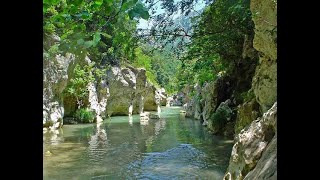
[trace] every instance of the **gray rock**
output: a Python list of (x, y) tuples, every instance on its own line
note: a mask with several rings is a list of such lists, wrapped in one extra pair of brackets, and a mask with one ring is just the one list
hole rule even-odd
[[(223, 132), (226, 128), (227, 130), (226, 135), (227, 133), (229, 137), (230, 131), (230, 127), (232, 127), (232, 124), (228, 122), (231, 120), (232, 113), (232, 109), (229, 107), (231, 103), (231, 101), (232, 100), (228, 99), (225, 101), (220, 103), (220, 104), (217, 109), (210, 117), (207, 124), (208, 124), (208, 128), (215, 134), (223, 134)], [(230, 124), (227, 126), (225, 125)], [(232, 131), (233, 133), (233, 130)]]
[[(74, 55), (68, 53), (64, 56), (60, 54), (55, 55), (54, 57), (46, 56), (46, 50), (44, 50), (43, 66), (43, 127), (49, 127), (49, 126), (57, 128), (61, 127), (63, 124), (62, 118), (64, 117), (65, 111), (63, 104), (63, 101), (61, 95), (64, 89), (66, 88), (69, 76), (68, 75), (68, 71), (70, 71), (71, 66), (68, 65), (72, 64), (76, 60)], [(44, 41), (44, 49), (46, 49), (51, 46), (60, 41), (60, 38), (56, 35), (52, 35), (47, 37)]]
[(235, 133), (237, 134), (244, 128), (249, 125), (252, 121), (256, 120), (259, 114), (259, 105), (254, 99), (252, 100), (244, 103), (238, 106), (237, 111), (237, 115), (235, 127)]
[(166, 92), (164, 88), (161, 88), (157, 90), (157, 94), (159, 95), (160, 99), (160, 105), (162, 106), (166, 106), (167, 102), (167, 96)]
[(194, 88), (196, 90), (196, 94), (193, 100), (194, 112), (194, 118), (200, 120), (202, 115), (201, 96), (202, 98), (201, 89), (201, 88), (197, 83)]
[(245, 176), (244, 180), (258, 179), (277, 180), (277, 134), (276, 134), (266, 148), (256, 166), (256, 167)]
[(132, 71), (128, 68), (124, 69), (122, 69), (119, 67), (111, 67), (111, 69), (107, 74), (109, 86), (109, 90), (110, 96), (106, 107), (107, 111), (106, 113), (110, 116), (113, 115), (128, 115), (129, 113), (128, 109), (131, 103), (133, 103), (135, 90), (136, 90), (136, 77)]
[(256, 71), (252, 82), (252, 86), (256, 97), (257, 102), (261, 105), (263, 112), (266, 112), (273, 104), (277, 98), (277, 0), (252, 0), (250, 6), (251, 11), (253, 15), (252, 18), (254, 22), (255, 26), (255, 35), (253, 43), (254, 48), (260, 52), (260, 57), (258, 66), (256, 67)]
[(107, 109), (106, 113), (111, 116), (112, 115), (129, 115), (129, 107), (132, 106), (132, 114), (141, 113), (145, 111), (157, 111), (160, 104), (160, 95), (158, 94), (156, 89), (151, 83), (147, 82), (146, 73), (145, 69), (140, 68), (138, 69), (129, 66), (125, 68), (116, 67), (112, 67), (110, 71), (108, 71), (109, 93), (108, 102), (106, 108)]
[[(245, 178), (246, 175), (255, 168), (258, 162), (262, 158), (262, 153), (266, 151), (268, 144), (270, 143), (277, 131), (277, 103), (273, 103), (275, 104), (260, 118), (252, 122), (250, 126), (242, 130), (235, 138), (235, 143), (233, 147), (228, 169), (224, 177), (224, 180), (231, 180), (235, 179), (239, 180)], [(259, 175), (262, 170), (255, 170), (258, 172), (253, 172), (251, 176)], [(269, 158), (275, 154), (267, 153)], [(271, 152), (276, 153), (276, 150)], [(259, 167), (264, 166), (260, 165)]]
[(213, 114), (216, 108), (217, 104), (217, 97), (218, 93), (215, 83), (216, 85), (216, 81), (214, 82), (212, 82), (206, 83), (202, 89), (202, 94), (204, 102), (204, 106), (202, 112), (203, 119), (207, 124), (207, 122), (212, 114)]

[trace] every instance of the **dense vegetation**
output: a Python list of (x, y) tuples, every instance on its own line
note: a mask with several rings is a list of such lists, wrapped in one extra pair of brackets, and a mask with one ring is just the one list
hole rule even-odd
[(197, 16), (197, 20), (193, 25), (193, 34), (191, 38), (191, 42), (187, 44), (187, 52), (182, 59), (183, 64), (182, 65), (179, 73), (180, 81), (180, 88), (188, 82), (190, 82), (190, 77), (193, 77), (193, 83), (199, 82), (201, 85), (206, 81), (215, 80), (220, 74), (229, 73), (241, 63), (241, 61), (245, 61), (242, 57), (243, 45), (246, 36), (251, 36), (253, 33), (253, 23), (251, 19), (251, 13), (249, 8), (250, 2), (249, 0), (217, 0), (205, 9), (201, 15)]
[[(88, 123), (99, 122), (114, 115), (128, 115), (158, 110), (160, 105), (166, 104), (163, 94), (158, 94), (160, 88), (164, 88), (170, 98), (170, 104), (183, 105), (179, 118), (190, 117), (196, 119), (211, 133), (236, 138), (225, 179), (241, 179), (255, 176), (266, 177), (260, 170), (266, 167), (261, 164), (265, 161), (276, 166), (276, 153), (277, 129), (277, 34), (277, 1), (237, 0), (43, 0), (44, 74), (44, 127), (60, 127), (64, 123)], [(259, 152), (251, 157), (257, 161), (248, 163), (244, 151)], [(270, 169), (268, 177), (276, 177), (276, 170)], [(258, 148), (256, 143), (266, 145)], [(237, 163), (231, 160), (238, 157)], [(128, 118), (131, 126), (133, 120)], [(271, 158), (266, 160), (265, 155)]]
[(181, 63), (175, 56), (173, 52), (169, 49), (158, 50), (154, 50), (150, 45), (145, 44), (140, 47), (136, 49), (136, 58), (132, 64), (133, 66), (138, 67), (144, 67), (147, 71), (146, 73), (149, 80), (151, 82), (158, 87), (163, 87), (169, 94), (177, 92), (177, 79), (176, 75), (177, 69)]
[(149, 16), (147, 9), (140, 3), (136, 0), (80, 0), (44, 0), (43, 4), (44, 22), (44, 35), (46, 36), (53, 33), (57, 34), (61, 39), (59, 44), (50, 47), (50, 50), (56, 52), (58, 51), (63, 53), (68, 52), (74, 53), (79, 56), (89, 55), (90, 59), (100, 63), (102, 60), (109, 61), (114, 61), (114, 58), (119, 58), (124, 61), (133, 57), (137, 40), (133, 34), (135, 31), (138, 17), (147, 19)]
[[(61, 38), (57, 43), (44, 46), (45, 58), (48, 59), (58, 53), (74, 53), (79, 59), (87, 56), (93, 61), (93, 65), (78, 65), (74, 70), (74, 76), (65, 93), (77, 100), (79, 109), (86, 106), (83, 100), (88, 94), (85, 84), (94, 80), (96, 76), (100, 76), (111, 65), (123, 66), (128, 65), (145, 68), (148, 80), (158, 87), (164, 87), (169, 94), (177, 92), (187, 85), (202, 84), (225, 74), (234, 74), (241, 65), (251, 62), (242, 57), (243, 46), (245, 39), (253, 36), (253, 24), (249, 8), (250, 0), (217, 0), (213, 2), (208, 2), (206, 7), (196, 10), (197, 1), (187, 0), (174, 2), (166, 0), (158, 1), (149, 0), (145, 1), (131, 0), (44, 0), (43, 4), (44, 24), (44, 39), (54, 34)], [(147, 29), (137, 29), (138, 21), (142, 18), (152, 23)]]

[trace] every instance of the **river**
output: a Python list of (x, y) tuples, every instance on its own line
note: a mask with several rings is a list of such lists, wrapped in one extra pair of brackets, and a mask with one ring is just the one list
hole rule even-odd
[(132, 119), (127, 116), (116, 116), (106, 120), (99, 125), (95, 124), (64, 125), (61, 129), (44, 133), (43, 137), (44, 141), (43, 152), (44, 150), (43, 173), (44, 180), (62, 180), (66, 179), (71, 180), (76, 179), (78, 180), (123, 179), (204, 179), (217, 180), (222, 178), (227, 168), (234, 140), (209, 134), (199, 121), (187, 118), (179, 114), (180, 108), (176, 107), (163, 107), (160, 116), (161, 118), (157, 120), (150, 120), (146, 122), (140, 122), (139, 115), (133, 115)]

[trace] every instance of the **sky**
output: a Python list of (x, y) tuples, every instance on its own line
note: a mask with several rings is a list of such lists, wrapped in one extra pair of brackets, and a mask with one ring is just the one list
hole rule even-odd
[[(148, 23), (148, 21), (141, 18), (140, 18), (137, 28), (146, 29), (150, 29), (151, 25), (151, 23)], [(201, 9), (205, 6), (205, 1), (198, 0), (200, 1), (196, 4), (195, 9), (197, 11)], [(155, 7), (156, 7), (156, 11), (155, 15), (157, 15), (165, 12), (164, 10), (160, 8), (160, 2), (158, 2)], [(180, 16), (180, 11), (177, 11), (179, 12), (174, 15), (174, 18), (178, 18), (176, 17)], [(149, 10), (149, 14), (151, 14), (151, 10)], [(174, 1), (177, 2), (176, 0)]]

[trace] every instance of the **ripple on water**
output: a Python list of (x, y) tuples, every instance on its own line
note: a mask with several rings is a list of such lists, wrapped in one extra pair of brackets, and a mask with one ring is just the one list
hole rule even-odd
[[(179, 109), (170, 108), (162, 110), (161, 119), (151, 120), (145, 125), (141, 124), (138, 115), (133, 117), (132, 123), (128, 122), (128, 117), (113, 117), (112, 121), (99, 125), (67, 125), (57, 132), (51, 132), (44, 133), (44, 147), (43, 151), (44, 155), (44, 179), (48, 180), (55, 179), (149, 179), (222, 179), (224, 173), (229, 159), (232, 146), (232, 142), (225, 142), (225, 139), (212, 136), (206, 133), (199, 122), (187, 118), (182, 121), (178, 119)], [(51, 156), (45, 156), (48, 150)]]
[(213, 179), (221, 179), (222, 177), (221, 172), (217, 172), (212, 169), (209, 169), (207, 164), (205, 160), (206, 156), (203, 152), (195, 148), (190, 144), (180, 144), (179, 146), (168, 150), (163, 152), (158, 152), (144, 153), (144, 157), (131, 163), (127, 168), (125, 172), (129, 173), (126, 176), (133, 179), (172, 179), (181, 178), (186, 179), (190, 178), (192, 179), (201, 177), (205, 174)]

